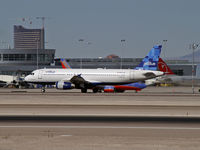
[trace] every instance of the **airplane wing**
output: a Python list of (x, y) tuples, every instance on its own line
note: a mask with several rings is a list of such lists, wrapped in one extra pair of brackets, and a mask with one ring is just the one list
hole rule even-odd
[(83, 88), (88, 87), (86, 88), (90, 87), (93, 87), (93, 84), (92, 83), (87, 81), (82, 77), (81, 78), (81, 74), (73, 76), (70, 80), (71, 83), (75, 84), (75, 86), (79, 88)]

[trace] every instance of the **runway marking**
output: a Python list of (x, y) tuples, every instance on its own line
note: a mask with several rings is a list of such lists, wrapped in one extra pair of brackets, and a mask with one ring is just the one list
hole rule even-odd
[(200, 130), (200, 127), (159, 127), (161, 126), (148, 127), (142, 126), (144, 127), (139, 126), (141, 127), (134, 126), (136, 127), (124, 126), (118, 126), (120, 127), (112, 126), (0, 126), (0, 128), (46, 128), (63, 129), (61, 128), (66, 129), (78, 129), (76, 128), (83, 129), (150, 129), (161, 130), (159, 129), (164, 130)]
[(69, 137), (73, 135), (71, 135), (59, 135), (63, 137)]

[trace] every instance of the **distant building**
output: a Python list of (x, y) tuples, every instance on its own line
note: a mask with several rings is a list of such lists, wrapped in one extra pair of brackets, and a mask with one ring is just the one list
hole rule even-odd
[(14, 25), (14, 49), (24, 49), (28, 50), (29, 49), (45, 49), (45, 41), (44, 28), (40, 29), (27, 29), (20, 25), (18, 25), (20, 26)]
[(56, 49), (45, 49), (44, 42), (44, 29), (27, 29), (22, 26), (16, 26), (15, 24), (14, 29), (14, 48), (12, 49), (0, 49), (0, 74), (3, 75), (11, 75), (28, 74), (34, 70), (37, 69), (37, 59), (38, 61), (38, 68), (42, 68), (46, 67), (47, 68), (54, 62), (55, 50)]
[(109, 55), (105, 58), (111, 59), (115, 58), (119, 58), (120, 57), (114, 54), (111, 54)]

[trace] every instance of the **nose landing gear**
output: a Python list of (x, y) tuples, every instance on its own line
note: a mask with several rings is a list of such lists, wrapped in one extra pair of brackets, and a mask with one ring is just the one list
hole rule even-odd
[(42, 85), (42, 87), (41, 92), (44, 93), (45, 93), (46, 89), (45, 91), (45, 85)]

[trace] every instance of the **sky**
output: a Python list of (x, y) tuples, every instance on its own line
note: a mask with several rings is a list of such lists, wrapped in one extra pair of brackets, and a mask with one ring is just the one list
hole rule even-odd
[[(161, 55), (163, 58), (168, 57), (173, 57), (182, 56), (191, 53), (192, 50), (189, 49), (189, 44), (194, 43), (200, 43), (200, 0), (0, 0), (0, 16), (1, 20), (0, 25), (0, 48), (5, 47), (5, 43), (8, 43), (13, 49), (13, 25), (22, 25), (27, 28), (41, 28), (43, 22), (35, 17), (46, 17), (45, 24), (45, 34), (46, 48), (52, 49), (56, 49), (56, 57), (75, 58), (88, 58), (105, 57), (110, 54), (115, 54), (120, 56), (129, 58), (144, 57), (153, 46), (157, 44), (162, 44), (163, 46)], [(21, 20), (25, 17), (25, 21)], [(163, 40), (167, 40), (167, 42), (163, 42)]]

